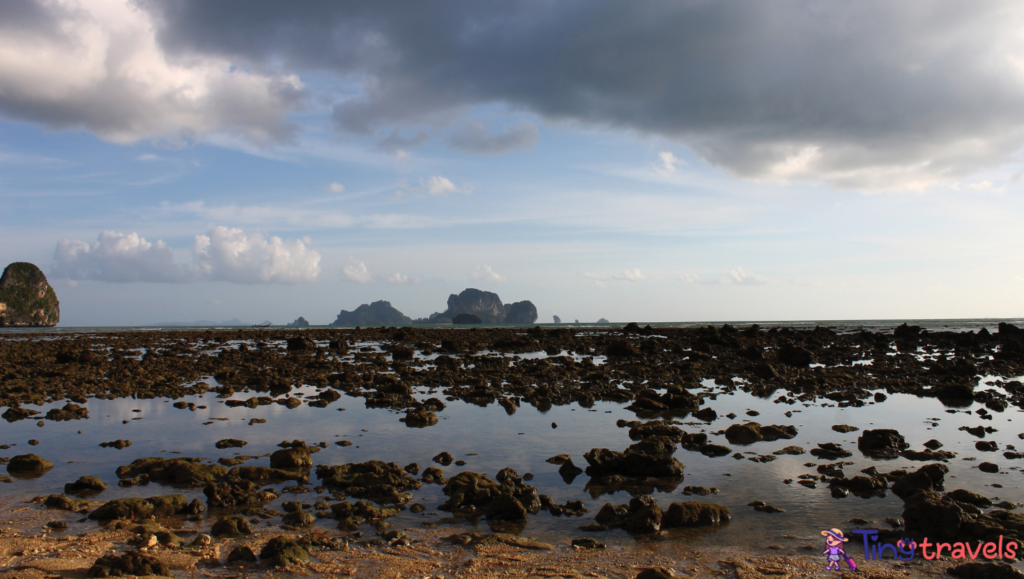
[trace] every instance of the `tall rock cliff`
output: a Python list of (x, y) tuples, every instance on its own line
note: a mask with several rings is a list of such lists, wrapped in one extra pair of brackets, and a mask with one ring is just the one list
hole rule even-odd
[(505, 318), (505, 308), (497, 294), (472, 288), (468, 288), (459, 294), (451, 294), (447, 301), (448, 309), (440, 315), (448, 319), (452, 319), (461, 312), (475, 315), (481, 319), (483, 323), (493, 324), (503, 322)]
[(503, 322), (509, 324), (532, 324), (536, 322), (538, 315), (536, 307), (529, 301), (523, 301), (505, 305), (506, 314)]
[(59, 302), (53, 289), (40, 269), (33, 264), (25, 262), (15, 262), (6, 267), (0, 279), (0, 327), (11, 326), (55, 326), (59, 320)]

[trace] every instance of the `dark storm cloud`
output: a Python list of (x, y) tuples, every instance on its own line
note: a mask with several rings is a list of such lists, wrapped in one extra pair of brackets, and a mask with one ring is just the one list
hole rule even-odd
[(1024, 9), (1017, 3), (936, 1), (737, 1), (607, 2), (586, 0), (446, 3), (221, 1), (193, 0), (167, 3), (141, 2), (156, 20), (160, 44), (174, 63), (198, 56), (219, 56), (266, 75), (331, 71), (362, 86), (361, 95), (337, 102), (332, 116), (337, 127), (356, 134), (400, 135), (423, 129), (453, 126), (448, 143), (465, 150), (467, 143), (490, 143), (494, 152), (519, 146), (530, 139), (491, 140), (457, 120), (473, 105), (498, 105), (556, 122), (563, 120), (681, 140), (710, 162), (750, 178), (817, 178), (848, 187), (912, 186), (1003, 161), (1024, 142), (1024, 118), (1020, 31)]
[(473, 121), (468, 121), (453, 131), (449, 138), (449, 143), (452, 147), (465, 152), (477, 154), (500, 154), (519, 149), (531, 149), (539, 138), (539, 131), (534, 124), (521, 119), (503, 131), (497, 132), (488, 131), (481, 122)]

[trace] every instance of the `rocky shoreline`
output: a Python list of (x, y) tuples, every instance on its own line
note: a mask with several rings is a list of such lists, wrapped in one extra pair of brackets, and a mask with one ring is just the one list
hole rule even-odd
[[(710, 534), (733, 517), (730, 508), (714, 503), (715, 487), (681, 486), (685, 467), (675, 455), (679, 451), (768, 463), (781, 456), (807, 454), (813, 461), (796, 482), (811, 489), (823, 484), (834, 498), (895, 495), (904, 501), (903, 512), (878, 531), (881, 542), (929, 538), (948, 542), (1024, 541), (1024, 516), (1014, 513), (1018, 503), (993, 501), (974, 489), (945, 490), (952, 453), (933, 438), (916, 451), (898, 429), (835, 425), (833, 431), (858, 437), (855, 450), (828, 440), (808, 449), (792, 444), (767, 454), (744, 450), (755, 443), (793, 440), (797, 427), (717, 415), (717, 397), (739, 390), (781, 406), (855, 408), (883, 403), (895, 393), (936, 399), (950, 409), (988, 420), (1024, 407), (1024, 331), (1003, 323), (997, 332), (931, 332), (904, 325), (890, 333), (746, 327), (653, 328), (630, 324), (621, 329), (599, 330), (484, 328), (464, 330), (426, 328), (163, 331), (70, 334), (51, 339), (12, 335), (0, 340), (0, 406), (6, 421), (89, 421), (89, 400), (170, 398), (177, 413), (198, 409), (196, 403), (180, 399), (209, 393), (226, 407), (327, 407), (343, 396), (395, 412), (407, 428), (429, 430), (455, 400), (513, 415), (527, 404), (543, 412), (557, 406), (593, 407), (599, 401), (624, 405), (636, 418), (609, 423), (607, 427), (627, 429), (632, 444), (625, 448), (591, 448), (578, 467), (568, 454), (549, 458), (565, 481), (586, 474), (591, 496), (625, 490), (632, 498), (589, 512), (581, 501), (557, 502), (509, 466), (492, 474), (468, 471), (445, 474), (454, 457), (437, 455), (434, 466), (400, 465), (377, 460), (328, 465), (315, 459), (327, 442), (285, 441), (269, 457), (270, 467), (243, 464), (253, 456), (220, 459), (141, 457), (125, 462), (114, 472), (119, 488), (149, 484), (201, 490), (205, 500), (186, 501), (182, 494), (152, 492), (146, 497), (94, 501), (111, 480), (68, 480), (64, 493), (35, 498), (31, 513), (65, 513), (99, 522), (104, 533), (122, 532), (120, 546), (180, 552), (211, 547), (237, 535), (270, 538), (267, 523), (308, 544), (280, 542), (278, 552), (310, 553), (354, 543), (371, 550), (405, 549), (417, 545), (416, 533), (391, 527), (388, 519), (407, 509), (417, 512), (412, 493), (424, 485), (439, 484), (446, 500), (436, 508), (462, 520), (486, 520), (493, 534), (447, 533), (453, 542), (516, 549), (531, 547), (518, 534), (537, 513), (580, 519), (579, 532), (565, 548), (575, 553), (601, 544), (586, 534), (621, 528), (638, 539), (689, 529)], [(53, 465), (43, 457), (20, 451), (2, 459), (11, 476), (43, 476)], [(884, 469), (881, 462), (855, 474), (844, 472), (854, 451), (873, 462), (898, 458), (925, 463), (918, 468)], [(979, 439), (977, 452), (1001, 452), (1005, 462), (1024, 457), (1012, 446)], [(252, 549), (253, 564), (319, 564), (280, 560), (272, 548), (264, 558)], [(768, 514), (783, 510), (756, 499), (746, 506)], [(977, 466), (983, 472), (1007, 472), (1001, 465), (986, 460)], [(246, 440), (223, 439), (216, 448), (243, 448)], [(128, 449), (130, 439), (96, 442), (115, 449)], [(967, 436), (984, 438), (986, 427), (964, 427)], [(44, 534), (61, 533), (59, 516), (46, 526)], [(337, 532), (325, 533), (322, 519), (336, 520)], [(720, 417), (734, 422), (728, 428), (713, 430)], [(655, 501), (653, 492), (673, 493), (669, 501)], [(187, 542), (180, 529), (188, 527), (196, 538)], [(27, 406), (53, 405), (45, 414)], [(284, 513), (266, 506), (280, 500)], [(980, 376), (995, 377), (981, 388)]]

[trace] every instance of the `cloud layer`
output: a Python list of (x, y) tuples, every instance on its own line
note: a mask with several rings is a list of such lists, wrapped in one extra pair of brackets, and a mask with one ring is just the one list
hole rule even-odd
[(320, 273), (320, 253), (307, 247), (309, 239), (285, 241), (275, 236), (265, 238), (262, 234), (220, 226), (209, 228), (206, 235), (197, 235), (192, 250), (192, 265), (176, 264), (171, 249), (163, 241), (149, 242), (135, 232), (126, 234), (110, 231), (103, 231), (92, 246), (83, 241), (65, 238), (58, 242), (54, 254), (51, 276), (73, 280), (91, 280), (122, 283), (136, 282), (177, 283), (204, 281), (222, 281), (241, 284), (274, 283), (295, 284), (316, 281)]
[[(265, 67), (281, 61), (289, 71), (326, 70), (360, 83), (361, 93), (336, 102), (333, 117), (341, 129), (361, 134), (446, 126), (469, 106), (496, 104), (556, 121), (567, 120), (658, 135), (682, 141), (706, 160), (743, 177), (772, 180), (811, 179), (854, 188), (917, 187), (1004, 161), (1024, 144), (1024, 66), (1021, 62), (1024, 4), (1000, 2), (922, 2), (785, 0), (769, 3), (750, 0), (722, 3), (699, 0), (634, 3), (584, 1), (416, 4), (395, 11), (385, 3), (306, 5), (300, 10), (274, 2), (212, 2), (196, 0), (146, 5), (160, 15), (159, 40), (174, 55), (252, 62)], [(514, 125), (499, 135), (470, 122), (451, 132), (450, 145), (475, 152), (499, 152), (529, 145), (537, 137), (528, 124)]]
[(125, 2), (56, 1), (2, 3), (0, 10), (0, 114), (16, 119), (37, 122), (53, 128), (84, 128), (107, 140), (126, 144), (144, 138), (179, 139), (219, 132), (238, 135), (260, 144), (290, 139), (295, 129), (284, 117), (305, 99), (305, 87), (295, 74), (262, 74), (246, 70), (216, 55), (195, 54), (185, 58), (172, 58), (157, 45), (152, 15)]

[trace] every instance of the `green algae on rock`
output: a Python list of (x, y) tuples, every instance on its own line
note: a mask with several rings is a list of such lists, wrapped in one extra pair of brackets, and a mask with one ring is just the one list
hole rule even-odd
[(0, 278), (0, 327), (55, 326), (59, 321), (59, 302), (55, 292), (40, 269), (33, 264), (25, 262), (16, 262), (7, 266)]

